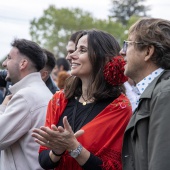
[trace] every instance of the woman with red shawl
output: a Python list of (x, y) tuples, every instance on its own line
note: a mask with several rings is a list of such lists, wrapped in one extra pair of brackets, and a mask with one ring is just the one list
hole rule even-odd
[(120, 46), (113, 36), (105, 32), (97, 30), (89, 30), (87, 31), (82, 31), (78, 37), (75, 51), (67, 57), (71, 64), (71, 76), (66, 82), (64, 90), (55, 93), (48, 106), (45, 125), (39, 129), (34, 129), (32, 136), (34, 137), (36, 142), (40, 144), (39, 159), (40, 164), (44, 169), (67, 170), (122, 170), (121, 158), (122, 142), (124, 132), (132, 112), (129, 100), (127, 98), (124, 94), (123, 84), (127, 79), (124, 75), (124, 59), (120, 56), (118, 56), (120, 50)]

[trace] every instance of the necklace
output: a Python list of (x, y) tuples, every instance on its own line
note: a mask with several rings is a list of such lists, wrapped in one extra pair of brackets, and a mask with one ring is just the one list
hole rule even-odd
[(81, 95), (83, 99), (84, 100), (83, 105), (86, 105), (88, 100), (89, 99), (86, 99), (82, 96), (84, 95)]
[(78, 103), (80, 96), (76, 101), (73, 111), (72, 120), (71, 125), (73, 132), (75, 132), (80, 129), (85, 121), (92, 111), (96, 103), (93, 103), (87, 110), (86, 114), (82, 119), (78, 127), (77, 128), (76, 130), (75, 127), (75, 123), (76, 115), (77, 111)]

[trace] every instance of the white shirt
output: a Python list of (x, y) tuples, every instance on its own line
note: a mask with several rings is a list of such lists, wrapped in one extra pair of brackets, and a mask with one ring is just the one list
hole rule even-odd
[(128, 98), (129, 99), (132, 106), (132, 111), (134, 111), (138, 105), (139, 101), (139, 99), (141, 95), (148, 86), (156, 77), (162, 73), (163, 70), (164, 72), (164, 69), (160, 68), (154, 71), (149, 75), (142, 80), (138, 83), (137, 82), (136, 86), (132, 86), (128, 83), (130, 82), (126, 82), (124, 83), (126, 90), (126, 94)]
[[(158, 76), (162, 73), (163, 70), (164, 72), (164, 69), (160, 68), (154, 71), (149, 75), (142, 80), (138, 83), (137, 82), (136, 86), (139, 91), (139, 98), (141, 95), (151, 82)], [(137, 102), (137, 106), (138, 106), (139, 100), (138, 98)]]
[(130, 101), (132, 107), (132, 111), (134, 111), (136, 109), (137, 105), (137, 101), (138, 101), (140, 96), (138, 92), (137, 94), (137, 90), (136, 92), (135, 87), (130, 85), (128, 81), (124, 83), (124, 85), (126, 89), (126, 95)]

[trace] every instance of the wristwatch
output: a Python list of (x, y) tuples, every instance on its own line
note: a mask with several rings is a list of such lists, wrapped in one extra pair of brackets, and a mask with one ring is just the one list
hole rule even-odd
[(69, 153), (71, 157), (76, 158), (79, 156), (83, 148), (81, 144), (75, 149), (70, 151)]

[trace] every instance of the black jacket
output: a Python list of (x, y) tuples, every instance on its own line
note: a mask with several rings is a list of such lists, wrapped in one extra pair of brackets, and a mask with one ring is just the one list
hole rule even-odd
[(59, 89), (55, 83), (52, 79), (51, 76), (50, 76), (45, 83), (46, 85), (53, 94), (55, 94), (56, 91), (59, 91)]

